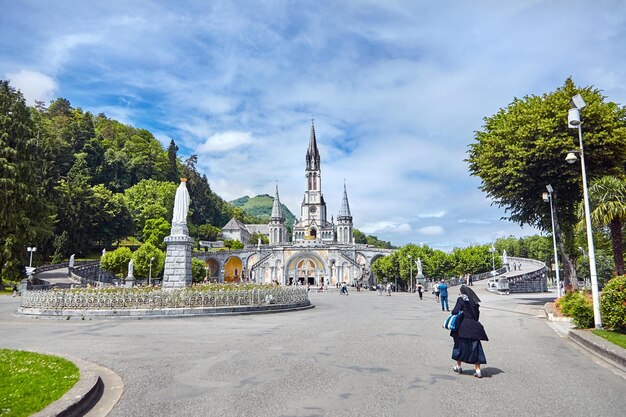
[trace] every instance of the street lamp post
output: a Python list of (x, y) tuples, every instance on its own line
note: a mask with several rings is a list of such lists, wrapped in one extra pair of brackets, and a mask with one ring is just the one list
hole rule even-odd
[(31, 253), (30, 254), (30, 258), (29, 265), (27, 273), (28, 273), (29, 279), (31, 279), (33, 274), (32, 262), (33, 254), (38, 249), (35, 247), (27, 247), (27, 252)]
[(496, 250), (493, 244), (492, 244), (489, 250), (492, 254), (492, 276), (496, 276), (495, 263), (495, 254)]
[[(582, 134), (582, 123), (580, 119), (580, 109), (584, 108), (586, 104), (580, 94), (578, 94), (572, 98), (573, 108), (569, 109), (568, 116), (568, 127), (577, 128), (579, 136), (579, 147), (578, 151), (580, 155), (582, 176), (585, 217), (587, 237), (589, 261), (594, 317), (595, 329), (602, 329), (601, 315), (599, 301), (599, 294), (593, 237), (591, 224), (590, 207), (584, 158), (584, 152)], [(572, 165), (577, 159), (574, 152), (569, 152), (565, 160)]]
[(410, 255), (408, 255), (410, 266), (410, 282), (409, 293), (413, 292), (412, 291), (413, 286), (412, 269), (412, 256)]
[(560, 279), (560, 274), (559, 270), (558, 257), (556, 237), (556, 233), (554, 215), (553, 201), (552, 196), (554, 190), (550, 184), (546, 185), (547, 192), (543, 192), (543, 200), (550, 203), (551, 217), (553, 239), (554, 255), (556, 275), (557, 287), (557, 298), (561, 298)]
[(151, 274), (152, 262), (154, 261), (154, 257), (151, 257), (149, 263), (149, 275), (148, 286), (152, 285), (151, 284)]

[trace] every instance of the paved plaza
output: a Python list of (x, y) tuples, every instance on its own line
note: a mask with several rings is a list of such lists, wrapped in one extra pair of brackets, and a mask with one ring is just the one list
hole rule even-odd
[[(375, 292), (351, 292), (349, 296), (339, 296), (337, 292), (318, 294), (312, 292), (310, 298), (316, 308), (307, 311), (262, 315), (160, 320), (92, 321), (20, 318), (13, 315), (18, 306), (19, 298), (0, 297), (0, 347), (69, 354), (111, 369), (123, 378), (124, 394), (109, 416), (449, 416), (462, 414), (476, 416), (623, 416), (626, 409), (626, 380), (625, 375), (585, 352), (557, 332), (546, 321), (542, 306), (549, 299), (548, 294), (500, 296), (483, 291), (484, 282), (474, 286), (483, 300), (481, 319), (491, 340), (484, 343), (488, 363), (483, 369), (484, 379), (472, 378), (469, 365), (461, 376), (452, 372), (451, 339), (441, 325), (446, 315), (428, 293), (421, 302), (416, 295), (402, 294), (380, 296)], [(451, 299), (455, 299), (459, 288), (451, 288)]]

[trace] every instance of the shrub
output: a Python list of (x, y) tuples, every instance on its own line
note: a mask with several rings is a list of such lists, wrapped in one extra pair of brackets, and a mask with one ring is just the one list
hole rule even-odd
[(600, 299), (600, 305), (603, 325), (608, 328), (621, 332), (626, 332), (626, 275), (613, 278), (607, 283), (602, 292)]
[(127, 247), (121, 247), (112, 252), (107, 252), (101, 259), (101, 265), (102, 269), (111, 273), (119, 277), (125, 277), (128, 272), (128, 264), (132, 256), (131, 250)]
[(195, 283), (202, 282), (203, 280), (206, 276), (206, 270), (205, 263), (201, 260), (196, 258), (192, 258), (192, 278)]
[(562, 313), (572, 318), (575, 325), (579, 328), (587, 328), (592, 327), (594, 322), (593, 307), (591, 297), (581, 292), (576, 291), (568, 293), (557, 301), (557, 304)]
[(165, 253), (150, 243), (144, 243), (139, 249), (132, 254), (132, 256), (135, 265), (134, 272), (135, 277), (142, 278), (149, 278), (150, 274), (150, 258), (155, 258), (152, 262), (152, 278), (159, 276), (164, 268), (165, 260)]

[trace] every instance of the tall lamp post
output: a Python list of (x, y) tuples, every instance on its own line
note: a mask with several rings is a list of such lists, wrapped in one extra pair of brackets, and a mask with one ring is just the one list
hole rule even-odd
[[(591, 224), (590, 207), (584, 158), (584, 152), (582, 134), (582, 123), (580, 119), (580, 109), (584, 108), (586, 104), (580, 94), (576, 94), (571, 101), (574, 107), (569, 109), (568, 116), (568, 127), (578, 129), (579, 139), (579, 149), (576, 151), (580, 154), (582, 177), (585, 217), (587, 237), (592, 296), (595, 328), (600, 330), (602, 327), (599, 299), (599, 294), (593, 237)], [(574, 151), (567, 153), (566, 161), (571, 164), (578, 161)]]
[(412, 268), (412, 257), (410, 254), (408, 255), (410, 267), (410, 282), (409, 293), (413, 292), (412, 291), (413, 285)]
[(32, 267), (32, 264), (33, 252), (36, 252), (37, 248), (35, 247), (27, 247), (27, 252), (31, 253), (30, 254), (30, 258), (29, 265), (27, 272), (29, 277), (31, 280), (34, 270)]
[(547, 192), (543, 192), (543, 200), (550, 203), (551, 217), (553, 239), (554, 255), (556, 275), (557, 287), (557, 298), (561, 298), (560, 275), (559, 268), (557, 247), (556, 236), (555, 222), (554, 217), (554, 212), (552, 196), (554, 190), (550, 184), (546, 185)]
[(496, 277), (495, 262), (495, 254), (496, 250), (493, 244), (492, 244), (489, 250), (491, 252), (492, 256), (492, 276)]
[(149, 275), (148, 286), (152, 285), (151, 284), (151, 276), (152, 262), (154, 261), (154, 257), (151, 257), (149, 263)]

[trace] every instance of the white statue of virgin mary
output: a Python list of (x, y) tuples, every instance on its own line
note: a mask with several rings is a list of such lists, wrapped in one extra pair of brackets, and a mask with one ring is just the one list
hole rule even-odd
[(172, 224), (186, 224), (190, 203), (190, 197), (186, 187), (186, 178), (182, 178), (179, 186), (177, 189), (175, 196), (174, 209), (173, 213)]

